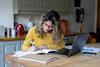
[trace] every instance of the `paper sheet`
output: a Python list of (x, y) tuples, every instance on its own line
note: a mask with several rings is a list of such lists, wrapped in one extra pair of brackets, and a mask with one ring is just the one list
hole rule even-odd
[(18, 51), (16, 51), (13, 56), (20, 57), (25, 55), (30, 54), (30, 52)]
[(25, 52), (23, 51), (16, 51), (13, 56), (19, 57), (29, 54), (34, 54), (45, 53), (46, 54), (52, 51), (56, 51), (58, 50), (48, 49), (41, 49), (43, 50), (32, 51), (34, 52), (30, 51)]
[(95, 53), (99, 53), (100, 52), (100, 48), (90, 47), (84, 47), (82, 51), (83, 52), (88, 52)]

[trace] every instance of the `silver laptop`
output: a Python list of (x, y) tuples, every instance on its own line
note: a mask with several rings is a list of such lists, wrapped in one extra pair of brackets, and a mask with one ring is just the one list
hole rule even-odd
[[(65, 48), (54, 53), (58, 54), (67, 55), (69, 57), (78, 53), (82, 51), (83, 48), (86, 43), (86, 41), (88, 37), (88, 33), (81, 33), (77, 35), (74, 37), (74, 39), (72, 45), (70, 49)], [(66, 45), (66, 47), (67, 47), (67, 46)]]

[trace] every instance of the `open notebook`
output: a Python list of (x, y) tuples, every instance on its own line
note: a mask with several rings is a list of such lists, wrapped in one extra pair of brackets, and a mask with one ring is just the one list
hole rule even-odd
[(19, 57), (29, 54), (41, 54), (39, 55), (44, 54), (46, 54), (56, 52), (58, 50), (50, 49), (40, 49), (42, 50), (37, 50), (32, 52), (30, 51), (25, 52), (23, 51), (18, 51), (14, 52), (13, 56)]

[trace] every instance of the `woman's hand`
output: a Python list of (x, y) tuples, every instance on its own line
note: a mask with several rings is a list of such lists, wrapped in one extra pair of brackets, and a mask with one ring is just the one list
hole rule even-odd
[(28, 52), (33, 52), (37, 50), (48, 49), (48, 47), (46, 46), (41, 46), (38, 48), (34, 46), (31, 46), (28, 50)]
[(29, 52), (33, 52), (39, 49), (34, 46), (31, 46), (28, 50)]

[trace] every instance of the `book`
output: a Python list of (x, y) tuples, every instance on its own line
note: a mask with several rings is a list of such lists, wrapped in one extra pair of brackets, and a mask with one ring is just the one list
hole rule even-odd
[(33, 54), (31, 53), (20, 57), (19, 59), (30, 60), (30, 61), (34, 61), (42, 63), (47, 63), (58, 59), (59, 58), (55, 55), (51, 54), (42, 54), (44, 55), (37, 54)]
[(18, 51), (14, 52), (13, 56), (19, 57), (29, 54), (41, 54), (39, 55), (44, 54), (46, 54), (56, 52), (58, 50), (50, 49), (40, 49), (42, 50), (37, 50), (32, 52), (30, 51), (25, 51), (27, 52), (22, 51)]
[(37, 50), (32, 52), (28, 51), (29, 53), (36, 54), (44, 54), (56, 52), (58, 50), (50, 49), (39, 49), (41, 50)]
[(14, 52), (13, 56), (18, 57), (24, 56), (25, 55), (30, 54), (30, 52), (19, 51), (15, 51), (17, 52)]

